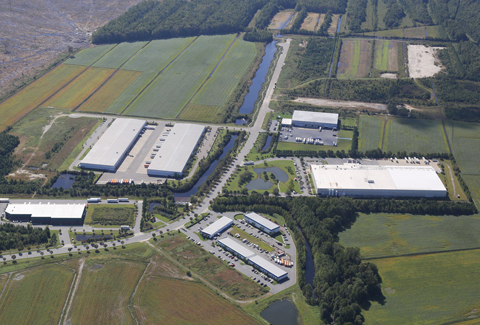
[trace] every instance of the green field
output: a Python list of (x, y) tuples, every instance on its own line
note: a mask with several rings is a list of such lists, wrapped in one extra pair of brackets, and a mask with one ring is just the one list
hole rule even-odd
[(74, 272), (67, 268), (56, 264), (43, 266), (12, 274), (11, 278), (0, 300), (0, 324), (58, 324), (73, 278)]
[(374, 68), (378, 70), (385, 71), (389, 70), (388, 69), (389, 61), (389, 51), (390, 41), (386, 40), (387, 41), (376, 40), (375, 45), (375, 49)]
[(365, 324), (449, 324), (479, 316), (480, 295), (478, 295), (478, 283), (480, 283), (480, 250), (435, 254), (422, 256), (404, 257), (376, 260), (375, 261), (383, 281), (382, 290), (386, 298), (386, 302), (383, 306), (378, 303), (374, 302), (368, 311), (362, 313), (365, 317)]
[(409, 153), (415, 152), (420, 153), (444, 153), (448, 152), (448, 145), (443, 131), (442, 122), (438, 120), (412, 119), (402, 118), (396, 118), (388, 120), (383, 148), (385, 152), (391, 151), (392, 152), (405, 151)]
[(342, 42), (341, 54), (340, 55), (340, 60), (337, 71), (338, 78), (352, 78), (356, 77), (358, 68), (360, 61), (360, 44), (361, 40), (347, 40)]
[(89, 66), (100, 58), (106, 53), (110, 50), (115, 47), (115, 44), (111, 45), (102, 45), (82, 50), (73, 57), (65, 61), (66, 64)]
[(134, 205), (123, 205), (111, 206), (89, 205), (85, 219), (85, 224), (98, 225), (108, 226), (117, 225), (129, 225), (133, 227), (135, 223), (135, 219), (137, 210)]
[(461, 249), (480, 248), (480, 215), (468, 216), (435, 216), (413, 215), (387, 214), (361, 214), (352, 227), (339, 235), (340, 243), (346, 247), (359, 247), (363, 258), (380, 257), (386, 257), (417, 253), (436, 252)]
[(384, 120), (380, 117), (371, 116), (365, 115), (361, 115), (359, 119), (359, 147), (358, 145), (359, 151), (373, 150), (382, 147), (383, 130), (384, 126)]
[(158, 77), (145, 90), (132, 104), (124, 113), (128, 115), (162, 118), (174, 118), (179, 114), (209, 75), (228, 47), (234, 39), (236, 35), (224, 35), (220, 36), (201, 36), (183, 53)]
[(148, 42), (136, 42), (130, 43), (124, 42), (126, 43), (121, 43), (116, 46), (110, 51), (105, 55), (93, 64), (93, 67), (106, 68), (112, 68), (117, 69), (123, 64), (145, 45)]

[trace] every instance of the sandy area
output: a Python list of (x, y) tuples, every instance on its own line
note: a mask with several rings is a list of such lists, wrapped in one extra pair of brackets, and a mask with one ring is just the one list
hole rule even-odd
[(308, 13), (308, 14), (303, 23), (302, 24), (300, 29), (304, 29), (310, 31), (314, 31), (315, 27), (316, 27), (318, 18), (319, 18), (319, 14), (315, 13)]
[(433, 76), (437, 73), (443, 68), (440, 62), (436, 57), (436, 51), (444, 47), (427, 47), (423, 45), (408, 45), (408, 62), (410, 77), (414, 78), (418, 78), (429, 77)]
[(293, 12), (291, 11), (281, 11), (274, 16), (269, 26), (267, 27), (270, 29), (279, 29), (282, 24), (291, 16)]
[(390, 79), (397, 79), (397, 74), (393, 73), (383, 73), (385, 74), (381, 74), (380, 77)]
[(317, 106), (337, 108), (352, 108), (356, 109), (367, 108), (379, 110), (386, 110), (387, 105), (383, 104), (371, 103), (351, 101), (331, 100), (327, 99), (305, 98), (298, 98), (292, 101), (297, 102), (304, 103)]

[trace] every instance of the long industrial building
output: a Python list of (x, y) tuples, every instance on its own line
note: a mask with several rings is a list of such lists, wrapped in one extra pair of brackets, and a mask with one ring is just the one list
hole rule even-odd
[(326, 196), (379, 197), (445, 197), (448, 192), (432, 166), (370, 166), (355, 164), (346, 164), (344, 165), (311, 165), (310, 168), (312, 175), (314, 184), (317, 194)]
[(86, 169), (91, 169), (114, 172), (118, 168), (129, 151), (132, 148), (146, 124), (146, 120), (131, 119), (117, 118), (104, 133), (81, 162), (78, 167)]
[(313, 112), (307, 111), (301, 111), (295, 110), (293, 114), (292, 121), (292, 125), (296, 127), (319, 128), (319, 127), (332, 129), (337, 127), (338, 123), (338, 114), (334, 113)]
[(203, 125), (176, 123), (169, 133), (169, 134), (163, 142), (148, 168), (146, 173), (150, 176), (165, 177), (170, 177), (181, 176), (190, 157), (194, 151), (198, 144), (205, 129)]
[(6, 218), (12, 221), (32, 222), (34, 224), (61, 225), (82, 225), (83, 223), (86, 211), (86, 204), (9, 204), (5, 211)]
[(223, 216), (212, 224), (206, 228), (201, 231), (202, 236), (209, 238), (209, 239), (222, 232), (227, 229), (233, 225), (233, 220), (227, 217)]
[(251, 213), (244, 214), (245, 220), (246, 222), (263, 231), (269, 234), (270, 235), (272, 235), (279, 232), (280, 230), (280, 226), (261, 216), (254, 212), (249, 212)]

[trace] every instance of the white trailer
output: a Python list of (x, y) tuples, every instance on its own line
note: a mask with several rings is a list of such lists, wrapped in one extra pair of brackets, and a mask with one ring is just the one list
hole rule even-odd
[(118, 201), (121, 202), (129, 202), (129, 199), (127, 198), (118, 198)]
[(107, 199), (107, 203), (118, 203), (118, 200), (116, 199)]
[(86, 202), (91, 203), (96, 203), (101, 202), (101, 198), (90, 198), (86, 200), (88, 201)]
[(9, 203), (9, 198), (0, 198), (0, 203)]

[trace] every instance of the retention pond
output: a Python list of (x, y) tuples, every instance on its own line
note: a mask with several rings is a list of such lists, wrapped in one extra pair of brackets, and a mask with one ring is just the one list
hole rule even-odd
[(297, 325), (298, 311), (294, 304), (289, 300), (280, 300), (272, 303), (261, 313), (261, 317), (270, 323), (274, 325)]
[(268, 167), (264, 168), (255, 168), (254, 171), (259, 176), (254, 180), (250, 181), (245, 187), (249, 190), (269, 190), (272, 185), (273, 187), (273, 183), (269, 181), (267, 181), (259, 177), (260, 175), (261, 174), (265, 172), (269, 173), (273, 173), (277, 179), (281, 182), (285, 182), (288, 180), (288, 176), (284, 171), (277, 167)]

